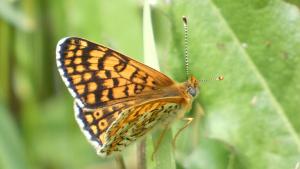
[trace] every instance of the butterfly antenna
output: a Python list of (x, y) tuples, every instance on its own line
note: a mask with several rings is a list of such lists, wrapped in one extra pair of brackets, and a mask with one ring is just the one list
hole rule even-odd
[(224, 80), (224, 76), (221, 75), (221, 76), (214, 77), (209, 79), (200, 80), (200, 82), (204, 82), (215, 81), (219, 81)]
[(189, 65), (188, 50), (188, 25), (187, 18), (188, 17), (184, 16), (181, 18), (183, 19), (184, 33), (184, 48), (185, 62), (185, 66), (187, 78), (189, 77)]

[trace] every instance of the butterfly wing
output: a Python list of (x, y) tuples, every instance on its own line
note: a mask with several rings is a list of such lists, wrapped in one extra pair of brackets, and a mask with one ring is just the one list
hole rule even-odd
[(57, 46), (57, 65), (60, 73), (72, 96), (76, 98), (76, 101), (80, 107), (96, 108), (103, 107), (130, 97), (136, 96), (142, 92), (154, 90), (174, 84), (174, 81), (163, 74), (120, 53), (101, 45), (99, 45), (83, 39), (74, 37), (71, 37), (60, 40)]
[(74, 107), (76, 114), (76, 119), (86, 137), (97, 149), (103, 147), (107, 142), (104, 137), (107, 130), (113, 122), (117, 120), (120, 114), (130, 107), (141, 104), (152, 99), (160, 97), (171, 97), (179, 95), (176, 89), (165, 92), (163, 89), (174, 84), (172, 80), (163, 74), (147, 66), (125, 56), (113, 50), (101, 45), (96, 44), (80, 38), (71, 37), (60, 40), (57, 46), (57, 65), (60, 73), (64, 81), (70, 92), (75, 99)]
[(137, 139), (142, 137), (145, 135), (160, 123), (167, 123), (174, 119), (178, 114), (181, 111), (185, 110), (184, 98), (180, 97), (175, 97), (171, 98), (163, 98), (152, 100), (136, 106), (131, 107), (122, 112), (122, 116), (117, 119), (107, 131), (108, 132), (104, 133), (103, 140), (105, 142), (104, 146), (98, 149), (98, 154), (105, 155), (109, 155), (114, 152), (120, 151), (128, 145)]

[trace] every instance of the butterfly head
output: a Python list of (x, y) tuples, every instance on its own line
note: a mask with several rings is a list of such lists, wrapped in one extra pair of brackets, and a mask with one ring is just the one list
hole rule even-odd
[(198, 95), (199, 91), (199, 82), (194, 76), (190, 76), (190, 77), (186, 83), (187, 91), (187, 93), (193, 97), (194, 98)]

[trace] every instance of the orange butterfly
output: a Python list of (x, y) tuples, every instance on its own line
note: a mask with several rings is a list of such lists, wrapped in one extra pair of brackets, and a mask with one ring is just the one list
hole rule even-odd
[(76, 119), (82, 131), (90, 142), (96, 149), (98, 154), (104, 156), (120, 151), (128, 145), (146, 134), (161, 123), (168, 124), (177, 117), (182, 115), (190, 109), (194, 98), (197, 96), (199, 84), (195, 77), (191, 76), (186, 82), (178, 83), (161, 73), (141, 63), (104, 46), (76, 37), (68, 37), (59, 41), (57, 46), (56, 55), (58, 69), (62, 78), (75, 100), (74, 105)]

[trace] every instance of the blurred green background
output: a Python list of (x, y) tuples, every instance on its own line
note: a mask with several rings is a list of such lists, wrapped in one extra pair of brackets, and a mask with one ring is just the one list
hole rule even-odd
[[(186, 114), (189, 117), (196, 117), (192, 125), (183, 132), (177, 141), (177, 148), (173, 151), (177, 169), (294, 169), (300, 160), (300, 14), (300, 1), (294, 0), (167, 0), (163, 1), (152, 1), (152, 17), (155, 40), (162, 72), (179, 81), (185, 81), (183, 49), (183, 31), (181, 17), (185, 14), (189, 19), (189, 51), (191, 72), (199, 79), (209, 79), (220, 74), (225, 75), (225, 81), (202, 83), (201, 91), (192, 111)], [(149, 32), (142, 32), (143, 14), (143, 1), (133, 0), (90, 0), (86, 1), (76, 0), (0, 0), (0, 169), (93, 169), (104, 168), (111, 169), (116, 168), (113, 158), (103, 159), (97, 156), (80, 131), (74, 119), (71, 97), (59, 76), (55, 63), (55, 49), (57, 41), (66, 36), (79, 36), (109, 46), (142, 62), (143, 58), (143, 35)], [(136, 168), (136, 146), (132, 145), (124, 151), (125, 161), (128, 168)], [(172, 126), (174, 134), (184, 123), (179, 121)], [(204, 112), (204, 116), (200, 118), (198, 114)], [(160, 168), (151, 165), (148, 168)]]

